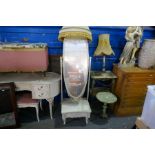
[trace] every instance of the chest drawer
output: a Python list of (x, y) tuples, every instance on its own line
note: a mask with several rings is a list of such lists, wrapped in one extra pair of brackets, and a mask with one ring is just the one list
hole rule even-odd
[(117, 76), (118, 77), (115, 85), (114, 92), (118, 97), (118, 101), (115, 105), (115, 111), (114, 109), (116, 115), (119, 114), (123, 113), (123, 115), (131, 115), (140, 114), (143, 106), (147, 90), (147, 86), (150, 85), (155, 85), (155, 70), (151, 70), (143, 69), (137, 67), (125, 68), (118, 67), (117, 65), (114, 65), (114, 72)]
[(143, 82), (150, 82), (155, 81), (155, 74), (150, 74), (152, 73), (148, 74), (129, 74), (125, 75), (125, 79), (129, 82), (138, 82), (136, 83)]
[(145, 91), (146, 90), (148, 85), (154, 85), (155, 83), (155, 81), (154, 80), (146, 81), (137, 81), (129, 82), (128, 80), (124, 80), (123, 85), (122, 89), (123, 87), (123, 91), (127, 91), (134, 90), (132, 91), (137, 90)]
[(126, 97), (122, 99), (121, 100), (120, 107), (132, 107), (143, 106), (144, 102), (145, 96), (140, 96), (142, 97)]
[(36, 84), (32, 85), (32, 98), (35, 99), (46, 99), (50, 97), (50, 85), (48, 84)]

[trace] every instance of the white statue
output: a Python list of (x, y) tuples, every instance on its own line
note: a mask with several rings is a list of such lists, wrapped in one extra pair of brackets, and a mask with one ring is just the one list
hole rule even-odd
[(135, 54), (140, 47), (140, 43), (143, 33), (143, 28), (139, 26), (129, 26), (126, 31), (125, 39), (127, 40), (126, 44), (120, 57), (120, 61), (119, 65), (122, 66), (128, 67), (129, 66), (134, 66), (135, 64), (135, 59), (136, 61)]

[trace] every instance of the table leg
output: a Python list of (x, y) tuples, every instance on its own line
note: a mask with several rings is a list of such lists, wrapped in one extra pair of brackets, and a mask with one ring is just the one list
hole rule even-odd
[(65, 126), (66, 122), (66, 118), (63, 114), (62, 116), (63, 123)]
[(91, 88), (91, 99), (90, 97), (92, 103), (93, 95), (93, 89), (95, 85), (95, 81), (96, 80), (92, 79)]
[(92, 79), (92, 86), (91, 84), (92, 91), (95, 85), (95, 81), (96, 80)]
[(39, 116), (39, 105), (38, 105), (34, 108), (36, 109), (36, 113), (37, 121), (39, 122), (40, 121)]
[(107, 108), (107, 103), (104, 103), (103, 106), (103, 116), (102, 114), (103, 118), (107, 118), (108, 117), (106, 112)]
[(88, 123), (88, 117), (85, 117), (86, 123), (87, 125)]
[(111, 90), (113, 93), (115, 84), (115, 79), (112, 79), (112, 85)]
[(40, 99), (39, 101), (40, 109), (43, 110), (42, 104), (42, 100)]
[(50, 115), (51, 119), (53, 119), (52, 114), (53, 116), (52, 111), (53, 102), (54, 98), (49, 98), (51, 99), (46, 99), (49, 103), (49, 107)]

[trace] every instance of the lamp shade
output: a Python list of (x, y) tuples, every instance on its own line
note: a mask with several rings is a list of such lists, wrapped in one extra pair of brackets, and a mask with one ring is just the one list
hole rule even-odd
[(103, 34), (99, 35), (99, 38), (98, 45), (94, 53), (94, 56), (98, 56), (111, 55), (113, 54), (114, 56), (114, 53), (111, 47), (110, 42), (109, 40), (110, 36), (109, 34)]

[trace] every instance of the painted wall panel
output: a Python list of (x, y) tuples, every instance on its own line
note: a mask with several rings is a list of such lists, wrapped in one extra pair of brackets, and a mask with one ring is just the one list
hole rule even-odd
[[(48, 53), (51, 55), (58, 55), (62, 54), (62, 43), (58, 41), (58, 35), (59, 31), (61, 28), (61, 26), (25, 26), (21, 27), (15, 26), (7, 26), (5, 27), (0, 27), (0, 41), (5, 42), (43, 42), (48, 44)], [(115, 53), (115, 56), (106, 56), (106, 69), (112, 69), (112, 65), (113, 63), (117, 63), (119, 60), (120, 55), (125, 45), (126, 41), (124, 37), (125, 35), (126, 27), (124, 26), (120, 27), (110, 26), (103, 27), (105, 26), (90, 26), (90, 28), (92, 32), (93, 37), (93, 41), (89, 44), (89, 53), (91, 57), (92, 55), (92, 69), (95, 70), (101, 70), (102, 68), (102, 58), (100, 57), (93, 57), (94, 56), (93, 55), (98, 43), (98, 35), (107, 33), (110, 34), (110, 41), (112, 48)], [(144, 39), (149, 38), (155, 38), (155, 31), (154, 27), (144, 27), (144, 33), (141, 44), (143, 43)]]

